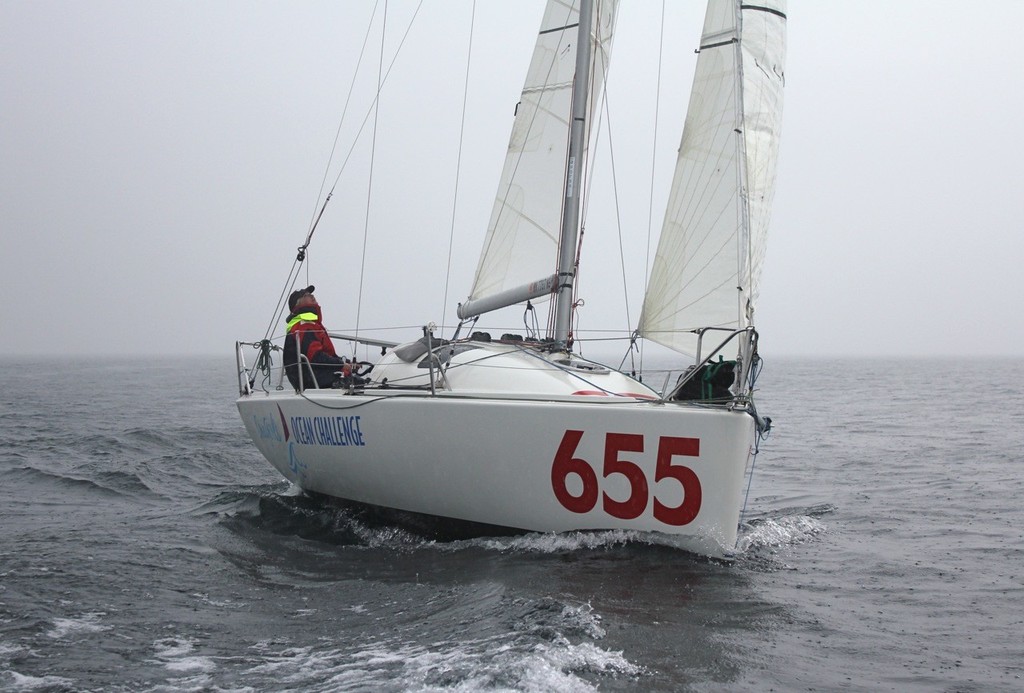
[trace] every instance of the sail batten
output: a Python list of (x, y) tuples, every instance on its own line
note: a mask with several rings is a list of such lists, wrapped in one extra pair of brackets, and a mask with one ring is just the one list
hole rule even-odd
[(711, 326), (739, 329), (751, 326), (758, 291), (774, 183), (782, 103), (782, 89), (785, 52), (785, 0), (770, 0), (756, 5), (730, 0), (709, 0), (690, 99), (667, 208), (638, 327), (638, 334), (677, 351), (694, 354), (698, 339), (693, 330)]

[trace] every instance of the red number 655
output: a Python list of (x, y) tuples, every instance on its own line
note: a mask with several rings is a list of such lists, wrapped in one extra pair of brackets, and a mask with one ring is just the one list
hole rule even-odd
[[(630, 495), (625, 501), (617, 501), (600, 491), (597, 473), (588, 462), (574, 456), (583, 434), (580, 430), (566, 430), (554, 458), (551, 469), (551, 481), (554, 495), (563, 507), (575, 513), (587, 513), (595, 508), (600, 494), (603, 500), (602, 508), (607, 514), (620, 519), (635, 519), (644, 513), (650, 500), (648, 480), (642, 468), (635, 463), (620, 457), (620, 453), (642, 453), (644, 449), (644, 437), (639, 434), (606, 433), (602, 476), (606, 478), (613, 474), (620, 474), (626, 478), (630, 487)], [(666, 525), (681, 526), (692, 522), (699, 512), (702, 500), (701, 484), (695, 472), (688, 467), (673, 463), (673, 458), (680, 456), (699, 456), (699, 438), (660, 436), (658, 446), (654, 482), (673, 478), (682, 486), (683, 500), (678, 506), (667, 506), (655, 497), (653, 501), (653, 516)], [(575, 473), (583, 484), (579, 495), (572, 495), (567, 488), (567, 477)]]

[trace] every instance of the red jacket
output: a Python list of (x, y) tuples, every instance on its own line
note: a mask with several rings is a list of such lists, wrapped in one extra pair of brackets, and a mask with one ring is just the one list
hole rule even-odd
[[(296, 344), (300, 345), (301, 352), (308, 360), (313, 369), (317, 383), (320, 388), (330, 387), (335, 378), (334, 374), (347, 362), (337, 355), (333, 344), (323, 325), (318, 307), (304, 309), (289, 316), (287, 321), (288, 331), (284, 345), (284, 363), (289, 380), (295, 388), (299, 387), (298, 371), (296, 367), (297, 358)], [(303, 384), (309, 387), (310, 372), (307, 368), (303, 374)]]

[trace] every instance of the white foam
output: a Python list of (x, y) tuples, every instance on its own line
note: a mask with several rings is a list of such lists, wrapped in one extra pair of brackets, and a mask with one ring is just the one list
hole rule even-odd
[(738, 539), (738, 550), (743, 552), (762, 547), (776, 547), (801, 543), (808, 540), (825, 531), (827, 526), (815, 518), (803, 515), (767, 519), (752, 527)]
[(47, 636), (54, 639), (61, 639), (73, 634), (82, 633), (91, 633), (109, 630), (110, 626), (103, 625), (98, 622), (103, 613), (96, 612), (84, 614), (77, 618), (56, 618), (53, 620), (54, 628), (46, 633)]
[(186, 640), (174, 638), (166, 638), (153, 643), (154, 649), (158, 658), (163, 659), (168, 659), (185, 655), (193, 651), (194, 647), (192, 643)]
[(525, 658), (521, 661), (522, 675), (516, 689), (530, 691), (598, 691), (596, 686), (578, 676), (574, 672), (583, 672), (632, 676), (638, 676), (642, 670), (627, 660), (621, 651), (610, 651), (602, 649), (591, 643), (572, 644), (560, 639), (551, 645), (538, 645), (533, 655)]
[(577, 550), (604, 548), (636, 542), (643, 543), (650, 543), (650, 538), (643, 533), (627, 530), (607, 530), (609, 531), (550, 533), (532, 533), (520, 536), (477, 539), (454, 543), (448, 546), (458, 549), (458, 544), (469, 544), (497, 551), (515, 551), (537, 553), (554, 553)]
[(188, 657), (178, 660), (166, 663), (165, 665), (168, 670), (176, 672), (186, 672), (190, 673), (199, 672), (209, 672), (215, 670), (216, 666), (212, 659), (205, 657), (200, 657)]
[(73, 680), (57, 676), (50, 676), (36, 677), (20, 674), (12, 670), (0, 673), (0, 686), (6, 690), (19, 691), (27, 691), (56, 688), (75, 689)]
[(256, 644), (254, 648), (264, 654), (264, 661), (251, 669), (249, 673), (270, 674), (277, 682), (300, 684), (309, 680), (319, 680), (324, 673), (331, 673), (339, 666), (343, 666), (350, 655), (337, 651), (315, 652), (312, 647), (299, 647), (287, 648), (276, 654), (271, 653), (272, 644), (265, 641)]
[(0, 642), (0, 658), (9, 658), (10, 655), (23, 651), (24, 648), (18, 645), (14, 645), (6, 643)]
[(420, 547), (426, 543), (423, 539), (400, 527), (371, 527), (351, 518), (346, 518), (350, 524), (350, 528), (365, 544), (366, 548), (386, 548), (395, 549)]
[(249, 605), (244, 602), (237, 602), (230, 599), (220, 600), (211, 599), (208, 594), (197, 592), (190, 595), (195, 598), (196, 598), (206, 604), (220, 608), (245, 608)]
[(532, 533), (510, 537), (491, 537), (444, 543), (430, 544), (434, 548), (445, 551), (459, 551), (469, 547), (505, 552), (541, 553), (546, 554), (611, 548), (632, 544), (663, 547), (703, 555), (730, 554), (722, 549), (718, 541), (703, 537), (634, 530), (600, 530), (596, 531), (574, 531), (558, 533)]
[(301, 487), (293, 483), (289, 482), (288, 488), (283, 491), (276, 493), (283, 497), (299, 497), (305, 494)]
[(600, 624), (600, 615), (594, 612), (592, 606), (588, 603), (577, 606), (567, 605), (563, 607), (561, 614), (566, 623), (575, 630), (582, 632), (592, 639), (601, 639), (607, 634)]
[(173, 638), (168, 638), (154, 642), (155, 655), (169, 671), (177, 673), (206, 673), (216, 670), (216, 664), (212, 658), (193, 654), (195, 648), (192, 642), (183, 639)]
[[(592, 691), (598, 689), (581, 675), (586, 674), (637, 676), (643, 671), (628, 661), (621, 651), (608, 651), (590, 642), (574, 644), (561, 634), (548, 642), (525, 644), (517, 642), (514, 634), (458, 642), (440, 641), (425, 645), (390, 642), (373, 643), (356, 652), (337, 650), (315, 650), (309, 647), (286, 649), (277, 654), (270, 652), (270, 643), (260, 643), (256, 648), (263, 653), (264, 661), (247, 673), (270, 675), (282, 686), (299, 688), (312, 686), (329, 690), (368, 689), (390, 689), (432, 691), (514, 690), (519, 691)], [(568, 625), (584, 630), (593, 637), (602, 637), (604, 633), (588, 604), (578, 607), (565, 607), (562, 613)]]

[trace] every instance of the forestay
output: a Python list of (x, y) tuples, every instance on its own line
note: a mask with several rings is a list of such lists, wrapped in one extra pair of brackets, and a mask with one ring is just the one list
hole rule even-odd
[[(552, 278), (556, 269), (570, 121), (579, 11), (579, 1), (549, 0), (518, 107), (497, 195), (469, 300), (478, 301), (528, 285), (534, 287), (516, 300), (551, 292), (556, 287)], [(588, 108), (588, 122), (601, 91), (608, 62), (618, 0), (599, 0), (595, 7), (592, 37), (592, 83)]]
[(767, 0), (753, 4), (742, 4), (737, 0), (711, 0), (705, 19), (697, 66), (670, 196), (639, 325), (640, 335), (680, 352), (694, 354), (698, 342), (694, 330), (703, 327), (743, 328), (752, 325), (773, 194), (781, 117), (785, 51), (785, 0)]

